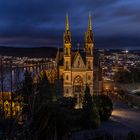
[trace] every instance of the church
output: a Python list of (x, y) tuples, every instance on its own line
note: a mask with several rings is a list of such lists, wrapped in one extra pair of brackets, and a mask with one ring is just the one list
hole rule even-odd
[(68, 15), (66, 15), (66, 20), (65, 31), (63, 37), (63, 51), (58, 50), (56, 58), (56, 63), (57, 61), (59, 80), (60, 78), (60, 76), (63, 80), (63, 96), (66, 97), (75, 97), (77, 98), (79, 103), (82, 101), (82, 98), (84, 94), (86, 86), (88, 86), (90, 90), (90, 94), (93, 95), (94, 91), (94, 46), (94, 42), (92, 26), (92, 19), (90, 14), (89, 13), (88, 26), (87, 30), (85, 33), (84, 42), (84, 46), (82, 49), (78, 49), (75, 51), (72, 47), (71, 33), (70, 31), (69, 24)]

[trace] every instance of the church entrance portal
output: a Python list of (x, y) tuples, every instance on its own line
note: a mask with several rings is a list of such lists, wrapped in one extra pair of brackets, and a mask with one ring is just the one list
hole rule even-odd
[(77, 98), (77, 102), (75, 108), (82, 108), (82, 98), (84, 89), (83, 88), (83, 81), (81, 77), (82, 76), (76, 76), (74, 80), (74, 85), (73, 83), (74, 87), (74, 91), (73, 89), (75, 97)]

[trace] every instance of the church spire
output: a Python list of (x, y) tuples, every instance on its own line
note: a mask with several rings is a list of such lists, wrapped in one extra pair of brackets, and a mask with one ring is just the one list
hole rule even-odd
[(69, 29), (69, 23), (68, 16), (68, 12), (66, 15), (66, 31), (70, 30)]
[(85, 34), (85, 49), (86, 53), (88, 56), (92, 56), (93, 55), (94, 41), (93, 37), (92, 24), (92, 20), (91, 15), (89, 12), (88, 25), (88, 29), (86, 33)]
[(91, 13), (89, 13), (88, 26), (88, 31), (92, 31), (92, 20)]
[(69, 29), (69, 25), (68, 14), (66, 14), (66, 21), (65, 26), (64, 39), (64, 55), (70, 56), (71, 54), (71, 33)]

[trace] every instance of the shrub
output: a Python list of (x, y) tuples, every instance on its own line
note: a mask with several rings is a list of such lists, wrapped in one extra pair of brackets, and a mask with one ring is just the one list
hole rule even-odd
[(60, 98), (58, 101), (59, 105), (62, 107), (69, 108), (70, 109), (74, 109), (74, 107), (76, 103), (76, 98), (68, 97), (62, 97), (64, 98)]
[(101, 121), (103, 121), (108, 120), (111, 115), (113, 109), (113, 105), (112, 100), (106, 95), (103, 94), (99, 95), (93, 96), (93, 100), (95, 103), (99, 113)]

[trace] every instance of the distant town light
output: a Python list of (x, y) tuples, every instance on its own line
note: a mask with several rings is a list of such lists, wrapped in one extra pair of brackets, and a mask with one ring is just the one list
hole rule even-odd
[(125, 53), (128, 53), (130, 51), (126, 50), (125, 49)]

